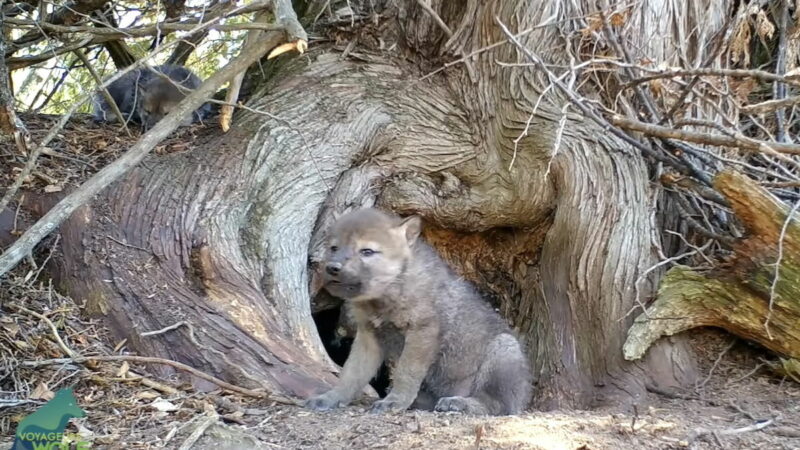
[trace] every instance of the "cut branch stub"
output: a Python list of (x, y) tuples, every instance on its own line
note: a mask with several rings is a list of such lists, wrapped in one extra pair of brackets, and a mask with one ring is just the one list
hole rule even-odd
[[(785, 205), (747, 177), (731, 171), (719, 173), (714, 182), (715, 187), (727, 197), (736, 215), (748, 231), (748, 236), (736, 242), (733, 256), (726, 261), (723, 268), (704, 275), (682, 266), (671, 269), (662, 282), (655, 302), (634, 321), (623, 349), (626, 360), (639, 359), (658, 338), (701, 326), (712, 326), (722, 328), (738, 336), (755, 342), (783, 356), (800, 359), (800, 238), (800, 228), (795, 218), (786, 223), (790, 211)], [(776, 282), (776, 262), (780, 256), (780, 268)]]

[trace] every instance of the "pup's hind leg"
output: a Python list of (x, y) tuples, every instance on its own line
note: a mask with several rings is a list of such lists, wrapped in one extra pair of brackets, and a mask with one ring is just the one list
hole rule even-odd
[(531, 387), (531, 375), (527, 360), (517, 340), (509, 334), (501, 334), (493, 339), (487, 347), (484, 361), (481, 365), (475, 378), (470, 396), (466, 397), (442, 397), (436, 404), (435, 411), (454, 411), (477, 415), (494, 415), (517, 414), (523, 411), (529, 400)]

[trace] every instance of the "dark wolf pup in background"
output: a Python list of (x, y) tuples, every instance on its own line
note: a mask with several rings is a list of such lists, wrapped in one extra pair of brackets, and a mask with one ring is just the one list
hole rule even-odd
[(344, 215), (335, 223), (328, 235), (329, 248), (323, 262), (324, 287), (333, 295), (342, 298), (356, 325), (355, 340), (335, 388), (308, 400), (305, 405), (316, 410), (327, 410), (349, 403), (365, 387), (385, 360), (390, 366), (392, 384), (389, 395), (373, 404), (372, 411), (404, 410), (410, 407), (475, 414), (520, 414), (530, 399), (531, 375), (525, 354), (506, 323), (479, 295), (473, 286), (453, 272), (434, 250), (420, 239), (421, 221), (416, 215), (403, 220), (375, 209), (363, 209)]
[[(122, 114), (125, 121), (139, 123), (146, 131), (170, 112), (193, 90), (198, 88), (202, 82), (199, 77), (185, 67), (177, 65), (161, 65), (135, 69), (110, 84), (107, 89)], [(116, 122), (117, 118), (104, 96), (99, 91), (94, 97), (94, 119), (99, 122)], [(184, 120), (183, 125), (202, 120), (211, 114), (210, 104), (206, 103)]]

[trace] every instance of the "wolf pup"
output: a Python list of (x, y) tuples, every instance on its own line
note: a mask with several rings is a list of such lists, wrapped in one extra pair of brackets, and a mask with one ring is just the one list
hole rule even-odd
[[(110, 84), (107, 89), (125, 119), (126, 123), (130, 121), (138, 123), (145, 129), (149, 129), (170, 112), (193, 90), (198, 88), (202, 82), (195, 74), (185, 67), (177, 65), (163, 65), (150, 68), (146, 67), (133, 70)], [(104, 96), (98, 92), (95, 96), (93, 104), (94, 119), (99, 122), (115, 122), (117, 118)], [(187, 125), (205, 118), (210, 114), (210, 106), (207, 102), (185, 119), (182, 125)]]
[(432, 248), (420, 239), (421, 219), (415, 215), (404, 220), (372, 208), (351, 212), (341, 217), (333, 226), (328, 237), (329, 246), (324, 257), (323, 286), (334, 296), (342, 298), (356, 325), (356, 337), (337, 384), (332, 390), (306, 400), (306, 406), (316, 410), (329, 410), (349, 403), (365, 387), (385, 360), (391, 371), (391, 387), (387, 396), (373, 403), (372, 411), (404, 410), (410, 407), (429, 410), (498, 415), (520, 413), (528, 403), (531, 391), (531, 372), (521, 346), (505, 322), (479, 295), (472, 285), (455, 274)]

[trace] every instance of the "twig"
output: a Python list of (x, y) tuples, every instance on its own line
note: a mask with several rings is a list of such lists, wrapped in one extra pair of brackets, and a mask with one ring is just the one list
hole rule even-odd
[(776, 156), (776, 154), (800, 154), (800, 145), (770, 142), (765, 142), (745, 137), (743, 135), (727, 136), (675, 129), (630, 119), (617, 115), (613, 115), (609, 118), (610, 123), (618, 127), (656, 137), (681, 140), (701, 144), (725, 147), (733, 147), (758, 152), (764, 152)]
[(437, 14), (426, 0), (417, 0), (417, 4), (435, 21), (440, 28), (444, 31), (448, 38), (452, 38), (453, 33), (439, 15)]
[(797, 86), (800, 86), (800, 80), (783, 76), (760, 70), (730, 69), (699, 68), (695, 69), (680, 69), (658, 70), (640, 68), (643, 70), (652, 73), (650, 74), (633, 80), (622, 86), (622, 90), (632, 88), (636, 85), (658, 79), (689, 76), (709, 76), (739, 78), (753, 78), (765, 81), (774, 82), (778, 81)]
[(140, 333), (140, 337), (146, 337), (153, 336), (165, 333), (174, 330), (183, 326), (187, 326), (191, 332), (191, 327), (189, 323), (185, 321), (181, 321), (174, 324), (161, 329), (147, 332)]
[[(0, 275), (4, 274), (16, 265), (33, 247), (71, 215), (77, 208), (84, 204), (117, 179), (143, 160), (154, 146), (165, 138), (178, 127), (183, 117), (195, 110), (225, 83), (242, 70), (260, 59), (273, 46), (266, 43), (264, 46), (255, 46), (249, 49), (243, 49), (242, 53), (213, 75), (177, 105), (175, 109), (151, 129), (121, 157), (95, 174), (79, 188), (69, 194), (32, 226), (0, 256)], [(276, 35), (273, 40), (276, 44), (284, 37)]]
[(693, 431), (687, 441), (691, 443), (703, 436), (708, 435), (727, 436), (762, 430), (776, 422), (780, 418), (778, 417), (772, 419), (761, 421), (749, 426), (738, 428), (733, 428), (718, 430), (713, 430), (702, 428), (698, 428)]
[(783, 257), (784, 248), (783, 247), (789, 223), (793, 221), (793, 217), (795, 213), (800, 205), (800, 200), (792, 208), (782, 226), (777, 245), (778, 254), (776, 259), (773, 279), (770, 288), (769, 306), (764, 325), (768, 338), (772, 341), (772, 336), (769, 327), (769, 325), (772, 315), (777, 286), (780, 276), (780, 268)]
[(85, 67), (90, 73), (95, 80), (98, 86), (100, 86), (100, 92), (103, 96), (115, 115), (129, 137), (133, 136), (127, 125), (127, 121), (122, 114), (116, 102), (108, 91), (107, 87), (103, 86), (103, 81), (92, 65), (88, 57), (79, 49), (74, 52), (78, 58), (82, 61)]
[[(780, 0), (777, 6), (779, 9), (779, 17), (777, 25), (779, 35), (778, 44), (777, 57), (775, 71), (777, 75), (784, 76), (786, 69), (786, 60), (787, 44), (786, 33), (789, 14), (789, 9), (788, 0)], [(779, 142), (786, 142), (786, 136), (785, 124), (786, 120), (784, 108), (780, 108), (775, 112), (776, 124), (776, 140)], [(774, 83), (773, 88), (773, 95), (776, 100), (783, 100), (786, 96), (786, 85), (779, 81)]]
[(218, 422), (218, 416), (216, 413), (212, 413), (202, 420), (199, 426), (197, 426), (182, 444), (177, 450), (190, 450), (199, 439), (210, 426)]
[(741, 107), (740, 110), (743, 114), (763, 114), (783, 108), (794, 106), (800, 103), (800, 96), (793, 96), (780, 99), (774, 99), (751, 105)]
[(122, 246), (147, 252), (151, 252), (153, 250), (149, 250), (145, 248), (128, 244), (119, 240), (108, 235), (104, 236), (110, 240)]
[[(45, 147), (44, 142), (34, 148), (30, 153), (27, 162), (23, 169), (18, 175), (12, 185), (8, 188), (0, 201), (0, 211), (3, 211), (13, 198), (29, 175), (31, 174), (35, 167), (38, 159)], [(49, 141), (48, 136), (51, 140), (57, 133), (52, 133), (45, 138), (45, 141)], [(1, 275), (4, 272), (0, 272)]]
[(44, 366), (66, 364), (81, 364), (89, 362), (118, 361), (125, 361), (143, 363), (167, 365), (189, 373), (199, 378), (217, 385), (222, 388), (245, 396), (259, 398), (267, 398), (274, 400), (269, 394), (262, 390), (253, 390), (236, 386), (209, 375), (183, 363), (162, 358), (130, 355), (113, 355), (111, 356), (88, 356), (29, 361), (23, 361), (20, 366), (31, 368), (36, 368)]
[(724, 356), (731, 350), (737, 341), (738, 340), (734, 338), (719, 354), (713, 364), (704, 380), (700, 384), (696, 386), (696, 390), (702, 389), (708, 382)]
[(68, 347), (61, 337), (56, 327), (50, 319), (41, 314), (18, 305), (12, 304), (8, 304), (9, 307), (25, 314), (30, 315), (39, 319), (46, 323), (51, 330), (54, 338), (63, 352), (71, 358), (75, 356), (75, 352)]
[[(122, 38), (145, 37), (177, 31), (189, 31), (194, 29), (198, 23), (178, 23), (168, 22), (133, 28), (99, 28), (88, 26), (65, 26), (41, 22), (36, 23), (44, 29), (58, 33), (85, 33), (100, 36), (109, 40), (114, 40)], [(283, 26), (271, 23), (250, 22), (235, 24), (213, 24), (206, 28), (221, 31), (237, 31), (248, 30), (271, 31), (283, 31)], [(31, 25), (33, 21), (15, 19), (6, 21), (7, 23), (17, 25)], [(267, 8), (262, 6), (259, 10)]]

